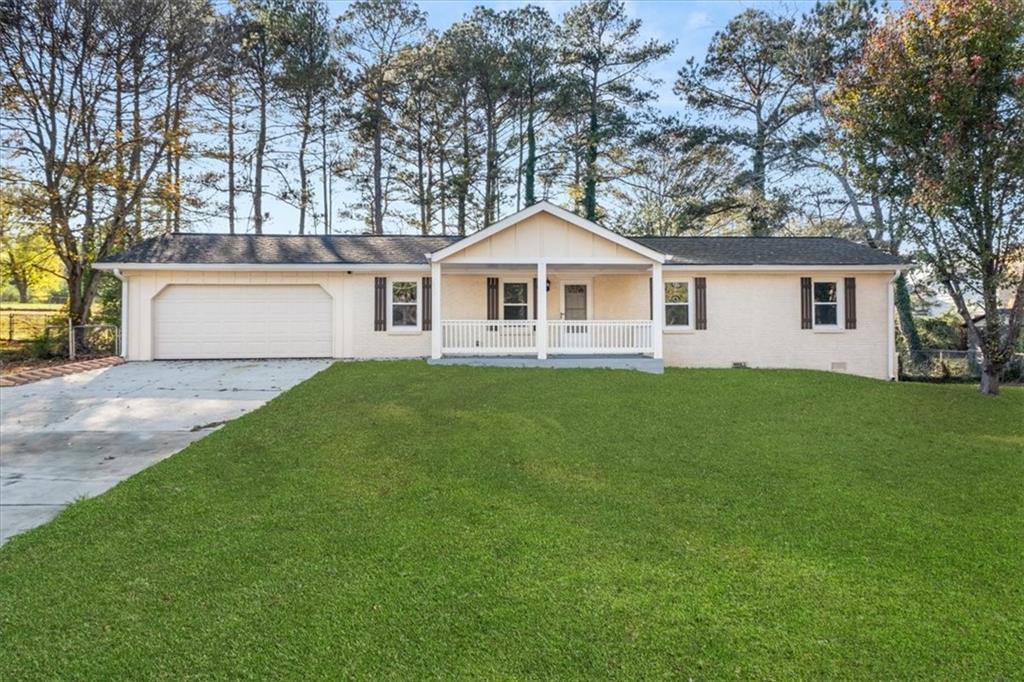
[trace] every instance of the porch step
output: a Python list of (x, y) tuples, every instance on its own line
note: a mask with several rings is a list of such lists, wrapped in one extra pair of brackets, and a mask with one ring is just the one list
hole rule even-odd
[(430, 365), (450, 365), (525, 368), (537, 367), (563, 369), (595, 368), (635, 370), (655, 374), (662, 374), (664, 370), (663, 360), (642, 356), (557, 356), (542, 360), (529, 356), (503, 356), (497, 357), (475, 356), (457, 356), (426, 360)]

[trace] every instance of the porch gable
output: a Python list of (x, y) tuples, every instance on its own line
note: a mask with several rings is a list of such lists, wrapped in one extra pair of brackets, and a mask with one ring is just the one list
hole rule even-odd
[(506, 264), (533, 263), (543, 259), (551, 262), (587, 264), (647, 264), (664, 262), (664, 255), (645, 246), (546, 202), (540, 202), (430, 255), (431, 262), (471, 264), (501, 263)]

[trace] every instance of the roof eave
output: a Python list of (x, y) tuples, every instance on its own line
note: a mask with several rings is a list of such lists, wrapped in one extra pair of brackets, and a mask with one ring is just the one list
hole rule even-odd
[(112, 262), (95, 262), (92, 268), (103, 271), (119, 270), (126, 271), (217, 271), (249, 270), (326, 272), (349, 271), (424, 271), (429, 270), (429, 264), (425, 263), (280, 263), (276, 264), (258, 263), (180, 263)]

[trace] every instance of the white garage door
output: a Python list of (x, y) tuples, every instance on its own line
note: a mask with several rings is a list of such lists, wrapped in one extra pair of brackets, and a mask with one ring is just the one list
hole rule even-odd
[(327, 357), (332, 356), (332, 331), (331, 298), (320, 286), (312, 285), (169, 285), (155, 298), (153, 304), (153, 328), (154, 358), (161, 359), (274, 358)]

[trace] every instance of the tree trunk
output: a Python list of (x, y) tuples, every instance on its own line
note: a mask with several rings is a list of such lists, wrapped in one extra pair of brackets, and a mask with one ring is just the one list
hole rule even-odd
[(982, 370), (980, 386), (980, 391), (983, 395), (998, 396), (1000, 392), (1000, 382), (1001, 368), (997, 369), (992, 366), (987, 359), (982, 364)]
[(299, 221), (298, 230), (300, 235), (305, 234), (305, 229), (307, 210), (310, 199), (308, 176), (305, 159), (310, 131), (311, 103), (307, 103), (302, 122), (302, 133), (298, 153), (299, 187)]
[(485, 112), (485, 132), (486, 138), (485, 161), (484, 225), (491, 225), (495, 220), (497, 205), (497, 186), (498, 180), (497, 157), (497, 135), (495, 123), (495, 114), (493, 105), (488, 103)]
[(123, 104), (124, 92), (124, 68), (125, 64), (123, 60), (117, 60), (116, 83), (114, 98), (115, 110), (115, 143), (116, 187), (115, 212), (122, 215), (126, 204), (127, 182), (125, 164), (124, 108)]
[(598, 122), (596, 81), (592, 87), (588, 129), (586, 150), (583, 205), (584, 215), (587, 219), (592, 221), (597, 219), (596, 198), (597, 172), (598, 144)]
[[(144, 64), (144, 57), (137, 51), (133, 63), (133, 96), (132, 133), (133, 139), (130, 163), (134, 171), (134, 178), (135, 187), (141, 186), (142, 178), (142, 144), (141, 107), (142, 71)], [(137, 199), (134, 206), (134, 219), (131, 232), (131, 241), (135, 242), (142, 239), (142, 210), (143, 200)]]
[(18, 294), (19, 302), (23, 304), (28, 303), (28, 296), (29, 288), (27, 282), (22, 278), (16, 277), (12, 278), (12, 282), (17, 290)]
[(236, 233), (236, 175), (235, 164), (236, 160), (235, 143), (235, 88), (233, 82), (229, 82), (228, 105), (227, 139), (228, 157), (228, 213), (229, 231), (232, 235)]
[[(172, 165), (172, 145), (168, 144), (165, 148), (165, 164), (163, 190), (163, 195), (164, 231), (168, 235), (172, 230), (172, 221), (170, 199), (166, 194), (171, 183)], [(171, 61), (169, 57), (166, 66), (166, 85), (164, 117), (164, 135), (169, 138), (171, 134), (171, 78)]]
[(376, 110), (375, 115), (373, 137), (373, 170), (372, 230), (373, 234), (383, 234), (383, 204), (384, 200), (382, 180), (383, 168), (382, 148), (383, 126), (383, 112)]
[(919, 355), (922, 348), (922, 345), (913, 315), (911, 302), (905, 274), (901, 272), (895, 282), (895, 295), (896, 305), (900, 320), (900, 329), (907, 347), (913, 358)]
[(525, 165), (525, 177), (524, 202), (526, 206), (530, 206), (536, 203), (535, 185), (536, 157), (535, 115), (532, 95), (527, 114), (527, 128), (526, 132), (527, 144), (527, 151)]
[(462, 142), (462, 167), (460, 176), (458, 180), (457, 211), (457, 234), (463, 237), (466, 233), (466, 205), (470, 179), (469, 170), (470, 139), (468, 126), (469, 114), (464, 110), (462, 120), (463, 125)]
[(262, 234), (263, 228), (262, 194), (263, 184), (263, 170), (267, 131), (267, 104), (268, 90), (266, 78), (261, 75), (259, 86), (259, 124), (258, 135), (255, 153), (255, 173), (253, 193), (254, 230), (256, 234)]
[(447, 197), (445, 175), (445, 161), (444, 144), (440, 142), (439, 149), (439, 195), (440, 211), (441, 235), (447, 235), (446, 210)]
[(331, 234), (329, 177), (330, 170), (328, 165), (327, 142), (327, 126), (326, 97), (321, 97), (321, 154), (322, 176), (322, 184), (324, 219), (324, 234)]
[(752, 236), (769, 236), (771, 227), (765, 214), (766, 170), (765, 151), (766, 141), (764, 132), (759, 122), (755, 137), (752, 162), (752, 191), (754, 204), (750, 208), (748, 216)]

